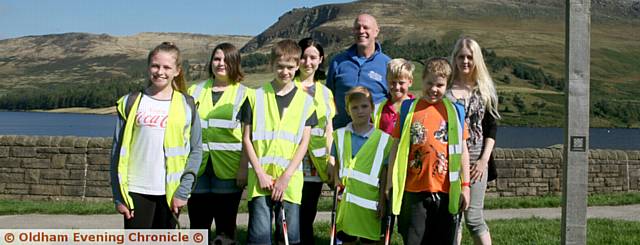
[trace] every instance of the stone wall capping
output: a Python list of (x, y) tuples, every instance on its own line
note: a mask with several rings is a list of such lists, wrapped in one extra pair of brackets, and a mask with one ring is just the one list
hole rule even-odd
[(39, 146), (50, 146), (53, 138), (52, 136), (40, 136), (36, 138), (36, 145)]
[(75, 143), (75, 141), (80, 137), (70, 136), (63, 136), (61, 142), (60, 140), (59, 146), (68, 147), (74, 147)]

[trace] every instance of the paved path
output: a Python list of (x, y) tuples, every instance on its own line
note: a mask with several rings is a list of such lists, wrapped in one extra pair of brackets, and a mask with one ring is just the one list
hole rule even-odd
[[(34, 229), (43, 228), (98, 228), (113, 229), (122, 228), (122, 215), (50, 215), (30, 214), (28, 215), (12, 215), (0, 216), (0, 228), (30, 228)], [(486, 210), (485, 215), (488, 220), (503, 219), (526, 218), (538, 217), (548, 219), (556, 219), (561, 217), (561, 208), (533, 208), (531, 209), (510, 209)], [(640, 204), (635, 205), (617, 206), (600, 206), (588, 208), (588, 218), (601, 218), (634, 221), (640, 222)], [(315, 221), (329, 221), (331, 216), (330, 212), (319, 212)], [(247, 225), (248, 221), (248, 214), (244, 213), (239, 215), (237, 221), (239, 225)], [(180, 217), (181, 223), (185, 226), (189, 225), (188, 215), (185, 214)]]

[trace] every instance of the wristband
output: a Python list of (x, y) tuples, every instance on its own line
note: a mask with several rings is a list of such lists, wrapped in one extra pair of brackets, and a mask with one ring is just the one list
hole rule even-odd
[(461, 186), (464, 187), (470, 187), (470, 182), (462, 182)]

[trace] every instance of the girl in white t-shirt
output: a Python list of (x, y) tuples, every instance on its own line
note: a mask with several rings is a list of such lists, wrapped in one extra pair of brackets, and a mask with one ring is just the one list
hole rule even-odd
[(148, 85), (142, 92), (133, 92), (119, 99), (117, 103), (118, 119), (114, 133), (111, 167), (111, 178), (113, 194), (116, 210), (124, 216), (124, 228), (131, 229), (157, 228), (162, 229), (175, 228), (180, 208), (186, 205), (201, 161), (202, 151), (200, 121), (192, 99), (186, 92), (183, 68), (181, 66), (180, 51), (173, 43), (165, 42), (152, 49), (148, 56)]

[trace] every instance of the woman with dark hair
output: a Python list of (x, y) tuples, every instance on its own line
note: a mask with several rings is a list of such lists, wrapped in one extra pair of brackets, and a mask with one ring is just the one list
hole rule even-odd
[(466, 225), (472, 236), (475, 244), (491, 244), (491, 237), (483, 214), (485, 193), (488, 181), (492, 180), (496, 176), (490, 176), (495, 170), (495, 166), (492, 166), (491, 154), (494, 148), (497, 128), (496, 119), (499, 119), (497, 93), (483, 58), (481, 48), (477, 42), (470, 38), (465, 37), (458, 40), (451, 55), (453, 65), (452, 80), (446, 95), (452, 101), (465, 106), (465, 121), (469, 128), (469, 137), (467, 144), (469, 151), (471, 183), (470, 187), (471, 197), (469, 208), (464, 213)]
[(237, 119), (237, 115), (246, 98), (253, 95), (253, 91), (240, 83), (245, 78), (240, 66), (241, 60), (238, 49), (230, 43), (223, 43), (218, 45), (213, 49), (207, 68), (210, 78), (190, 87), (189, 92), (199, 105), (198, 112), (202, 120), (202, 136), (203, 156), (196, 187), (188, 203), (190, 222), (190, 227), (196, 229), (210, 229), (213, 219), (216, 223), (216, 235), (215, 240), (225, 244), (233, 243), (235, 239), (236, 223), (236, 218), (243, 188), (246, 184), (247, 176), (247, 161), (242, 152), (242, 137), (241, 124)]
[(331, 123), (336, 111), (334, 105), (332, 92), (323, 84), (326, 77), (322, 67), (325, 56), (322, 46), (316, 41), (311, 38), (306, 38), (299, 41), (299, 45), (302, 51), (300, 62), (300, 67), (296, 75), (295, 84), (314, 98), (314, 102), (318, 123), (311, 131), (311, 137), (307, 153), (303, 159), (303, 167), (304, 181), (300, 214), (300, 231), (302, 244), (314, 244), (313, 228), (313, 224), (317, 210), (318, 199), (321, 193), (323, 182), (329, 183), (329, 165), (328, 150), (331, 146), (333, 129)]

